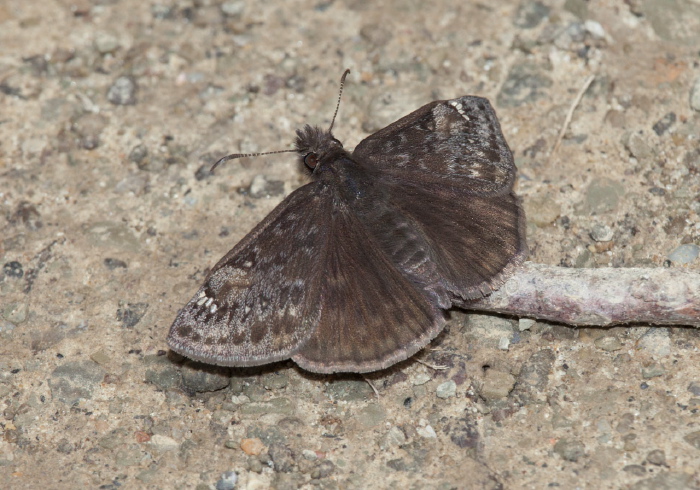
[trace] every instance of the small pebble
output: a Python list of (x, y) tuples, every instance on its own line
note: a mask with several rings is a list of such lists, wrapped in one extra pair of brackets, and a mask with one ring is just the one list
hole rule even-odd
[(554, 446), (554, 452), (567, 461), (576, 462), (585, 454), (585, 446), (580, 441), (566, 438), (561, 438)]
[(29, 312), (28, 303), (10, 303), (4, 308), (3, 315), (4, 319), (12, 323), (17, 324), (23, 323), (26, 319)]
[(700, 254), (700, 246), (693, 244), (689, 243), (681, 245), (675, 249), (668, 255), (668, 259), (672, 262), (678, 264), (686, 264), (694, 261)]
[(110, 34), (103, 32), (98, 31), (97, 35), (94, 42), (96, 49), (102, 54), (111, 53), (115, 51), (119, 48), (119, 43), (118, 39), (114, 36)]
[(633, 464), (634, 465), (627, 465), (623, 467), (623, 471), (632, 475), (637, 476), (645, 476), (647, 472), (645, 467), (641, 465), (637, 465)]
[(235, 1), (230, 1), (222, 3), (220, 8), (223, 13), (227, 16), (240, 16), (244, 11), (246, 6), (245, 2), (241, 0)]
[(405, 444), (407, 440), (406, 436), (402, 430), (398, 427), (392, 426), (384, 437), (379, 447), (386, 448), (394, 446), (401, 446)]
[(597, 224), (592, 227), (590, 234), (591, 238), (597, 242), (608, 242), (612, 240), (614, 235), (613, 231), (609, 226), (602, 224)]
[(232, 490), (235, 488), (237, 480), (237, 474), (233, 471), (225, 471), (220, 477), (215, 486), (216, 490)]
[(670, 356), (671, 350), (671, 340), (668, 328), (656, 327), (648, 330), (636, 343), (638, 349), (646, 352), (657, 358)]
[(263, 443), (260, 439), (256, 438), (246, 438), (241, 440), (240, 447), (246, 454), (251, 455), (259, 455), (263, 451), (264, 447)]
[(90, 355), (90, 359), (100, 365), (104, 367), (110, 363), (111, 358), (107, 352), (102, 349)]
[(495, 369), (489, 369), (485, 374), (484, 381), (479, 393), (482, 398), (487, 401), (495, 401), (507, 397), (510, 392), (514, 387), (516, 380), (514, 376), (507, 372), (499, 371)]
[(530, 329), (536, 322), (535, 320), (526, 318), (520, 318), (518, 324), (519, 331), (525, 331)]
[(178, 442), (174, 439), (170, 437), (158, 434), (154, 434), (150, 439), (150, 444), (157, 449), (162, 452), (177, 450), (179, 446)]
[(700, 396), (700, 382), (695, 381), (690, 383), (687, 389), (691, 394), (698, 396)]
[(661, 365), (657, 364), (653, 364), (649, 366), (642, 368), (641, 372), (644, 379), (650, 379), (655, 377), (659, 377), (664, 375), (666, 371)]
[(276, 390), (285, 388), (288, 384), (288, 380), (287, 376), (277, 373), (273, 373), (272, 375), (266, 377), (263, 381), (263, 385), (266, 390)]
[(700, 111), (700, 77), (695, 79), (695, 80), (691, 89), (690, 96), (690, 107), (696, 111)]
[(412, 382), (414, 386), (419, 386), (424, 384), (428, 382), (431, 378), (428, 374), (422, 373), (421, 373), (414, 376)]
[(658, 136), (662, 136), (664, 134), (676, 123), (677, 117), (674, 112), (669, 112), (656, 122), (652, 127), (654, 131)]
[(606, 35), (605, 31), (601, 24), (593, 20), (587, 20), (584, 22), (584, 26), (587, 32), (591, 34), (594, 38), (599, 39), (605, 39)]
[(105, 258), (103, 262), (106, 267), (110, 270), (115, 270), (121, 268), (128, 268), (127, 263), (121, 260), (113, 258)]
[(606, 335), (596, 339), (594, 343), (598, 348), (608, 352), (616, 351), (621, 349), (622, 345), (618, 339), (613, 336)]
[(151, 439), (151, 435), (146, 432), (142, 431), (136, 431), (134, 435), (136, 442), (141, 443), (149, 442)]
[[(263, 469), (263, 467), (261, 461), (257, 458), (249, 458), (248, 465), (248, 470), (257, 473), (261, 473)], [(249, 487), (247, 488), (263, 488), (261, 487), (254, 487), (250, 486), (250, 478), (249, 480)]]
[(331, 399), (339, 401), (359, 401), (367, 399), (374, 396), (374, 392), (368, 383), (363, 380), (337, 380), (329, 383), (326, 389), (326, 392)]
[(453, 380), (449, 380), (437, 386), (436, 392), (436, 396), (439, 398), (445, 399), (456, 396), (456, 384)]
[(225, 388), (230, 384), (230, 379), (225, 368), (218, 368), (206, 366), (194, 361), (188, 361), (182, 366), (181, 373), (183, 386), (195, 392), (214, 392)]
[(12, 261), (4, 264), (3, 267), (3, 271), (2, 271), (5, 276), (18, 279), (22, 278), (24, 274), (23, 267), (21, 263), (16, 261)]
[(695, 448), (700, 450), (700, 431), (695, 431), (688, 434), (683, 437), (684, 440)]
[(657, 449), (649, 452), (646, 459), (649, 463), (659, 466), (665, 466), (666, 464), (665, 454), (663, 450)]
[(315, 468), (311, 471), (310, 475), (312, 479), (318, 479), (325, 478), (329, 476), (333, 473), (335, 469), (335, 465), (331, 461), (327, 460), (322, 460), (317, 463)]
[(283, 444), (271, 444), (268, 450), (269, 455), (272, 462), (274, 470), (277, 472), (290, 473), (294, 466), (294, 456), (292, 450)]
[(419, 421), (419, 425), (416, 429), (416, 431), (421, 437), (428, 438), (437, 438), (437, 435), (435, 431), (432, 427), (424, 418)]
[(302, 456), (306, 459), (310, 461), (313, 461), (318, 459), (318, 457), (315, 451), (304, 449), (302, 452)]
[(642, 133), (633, 132), (635, 133), (626, 133), (623, 137), (622, 142), (632, 156), (641, 161), (648, 159), (654, 156), (654, 151), (648, 142), (649, 138)]
[(135, 96), (137, 88), (136, 82), (131, 77), (123, 76), (116, 79), (112, 86), (108, 89), (107, 98), (113, 105), (133, 105), (137, 102)]

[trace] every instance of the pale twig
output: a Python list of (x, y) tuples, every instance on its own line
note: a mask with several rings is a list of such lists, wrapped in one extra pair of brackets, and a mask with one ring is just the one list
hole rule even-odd
[(444, 370), (448, 369), (448, 366), (442, 365), (438, 365), (430, 364), (420, 359), (415, 359), (418, 363), (422, 364), (427, 367), (434, 370)]
[(371, 382), (363, 373), (362, 376), (365, 381), (371, 387), (375, 394), (378, 399), (380, 398), (379, 392), (372, 382)]
[(455, 306), (465, 309), (501, 313), (526, 318), (541, 319), (571, 325), (607, 326), (616, 324), (637, 323), (665, 325), (686, 325), (700, 327), (700, 273), (678, 268), (565, 268), (525, 262), (502, 287), (487, 297), (475, 301), (453, 300)]
[(572, 104), (570, 107), (565, 119), (564, 123), (559, 133), (555, 144), (548, 157), (548, 161), (552, 160), (554, 155), (557, 151), (570, 124), (575, 110), (586, 91), (595, 78), (595, 75), (590, 75), (585, 81)]

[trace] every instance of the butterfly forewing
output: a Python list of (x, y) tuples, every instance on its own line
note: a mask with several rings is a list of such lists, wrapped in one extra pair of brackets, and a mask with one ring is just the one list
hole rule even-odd
[(173, 350), (190, 358), (218, 365), (244, 366), (262, 364), (289, 358), (314, 332), (321, 313), (319, 281), (324, 252), (327, 248), (328, 229), (323, 215), (330, 206), (331, 191), (321, 183), (313, 183), (296, 190), (225, 256), (214, 267), (195, 296), (179, 313), (168, 334), (168, 343)]
[(407, 278), (389, 259), (354, 211), (341, 202), (333, 210), (331, 235), (325, 260), (322, 293), (322, 314), (316, 330), (293, 358), (301, 367), (314, 372), (367, 372), (385, 368), (416, 353), (441, 331), (444, 325), (444, 313), (430, 302), (425, 292)]
[(352, 156), (359, 161), (370, 163), (388, 178), (415, 185), (419, 184), (424, 188), (448, 190), (453, 189), (472, 194), (496, 194), (510, 191), (515, 177), (515, 168), (510, 150), (502, 134), (496, 114), (487, 99), (473, 96), (465, 96), (457, 99), (432, 102), (368, 137), (355, 148)]

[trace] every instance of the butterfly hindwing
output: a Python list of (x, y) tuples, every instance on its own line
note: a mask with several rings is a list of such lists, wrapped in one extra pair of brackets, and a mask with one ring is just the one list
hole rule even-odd
[(195, 296), (179, 313), (169, 332), (168, 343), (173, 350), (190, 358), (218, 365), (243, 366), (263, 364), (289, 358), (313, 333), (321, 313), (319, 281), (321, 274), (319, 252), (326, 249), (328, 230), (323, 216), (331, 206), (331, 190), (322, 184), (311, 183), (293, 192), (225, 256), (214, 267)]
[[(402, 226), (393, 228), (380, 223), (372, 223), (367, 227), (380, 236), (386, 251), (397, 266), (422, 283), (432, 284), (431, 290), (439, 294), (442, 288), (458, 299), (472, 299), (486, 295), (498, 288), (527, 255), (524, 212), (512, 189), (516, 171), (510, 150), (503, 136), (495, 113), (488, 100), (478, 97), (466, 96), (456, 99), (430, 103), (363, 140), (353, 152), (353, 158), (373, 172), (385, 183), (387, 197), (385, 206)], [(428, 263), (416, 271), (409, 271), (402, 265), (408, 248), (405, 244), (407, 229), (423, 255), (428, 254)], [(372, 219), (371, 213), (365, 213), (365, 219)]]
[(322, 313), (316, 329), (309, 339), (292, 358), (301, 367), (314, 372), (366, 372), (382, 369), (409, 357), (422, 348), (442, 330), (445, 321), (443, 312), (431, 302), (427, 294), (398, 270), (354, 212), (344, 202), (333, 209), (331, 235), (323, 267), (324, 275), (322, 282)]
[(485, 296), (496, 290), (525, 259), (527, 252), (525, 237), (525, 217), (519, 201), (512, 192), (502, 195), (456, 195), (446, 192), (427, 191), (417, 186), (402, 185), (393, 187), (391, 204), (413, 225), (413, 230), (427, 242), (431, 260), (435, 267), (443, 285), (452, 295), (462, 299), (473, 299)]

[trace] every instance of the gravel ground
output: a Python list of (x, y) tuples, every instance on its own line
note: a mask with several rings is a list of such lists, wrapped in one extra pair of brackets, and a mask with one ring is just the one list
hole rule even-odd
[[(689, 327), (659, 328), (642, 325), (607, 328), (579, 328), (455, 311), (444, 333), (415, 358), (368, 377), (311, 375), (286, 362), (255, 369), (217, 369), (188, 362), (168, 352), (164, 337), (177, 311), (192, 295), (210, 267), (305, 178), (293, 156), (281, 155), (229, 162), (211, 176), (207, 167), (225, 153), (286, 149), (303, 123), (329, 124), (343, 68), (351, 68), (334, 133), (351, 149), (366, 135), (433, 100), (471, 94), (488, 97), (494, 104), (519, 168), (518, 188), (528, 215), (528, 236), (532, 261), (568, 267), (681, 267), (700, 272), (700, 4), (693, 0), (489, 2), (330, 0), (261, 1), (6, 0), (0, 3), (0, 478), (1, 488), (477, 488), (700, 488), (700, 331)], [(549, 157), (576, 95), (591, 74), (596, 77), (577, 106), (557, 153)]]

